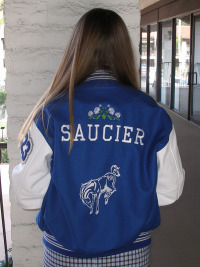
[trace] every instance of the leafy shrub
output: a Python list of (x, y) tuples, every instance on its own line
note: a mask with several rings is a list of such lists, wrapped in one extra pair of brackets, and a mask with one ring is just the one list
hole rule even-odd
[(7, 153), (7, 149), (1, 149), (1, 163), (9, 163), (9, 161)]
[[(12, 257), (10, 255), (8, 258), (8, 267), (12, 267), (13, 265)], [(6, 264), (6, 260), (2, 260), (4, 261), (0, 261), (0, 267), (6, 267), (7, 265)]]
[[(13, 261), (11, 256), (9, 254), (8, 259), (8, 267), (13, 267)], [(0, 260), (0, 267), (7, 267), (6, 262), (6, 260), (2, 260), (1, 262)], [(8, 253), (11, 253), (12, 249), (13, 248), (9, 248), (8, 251)]]

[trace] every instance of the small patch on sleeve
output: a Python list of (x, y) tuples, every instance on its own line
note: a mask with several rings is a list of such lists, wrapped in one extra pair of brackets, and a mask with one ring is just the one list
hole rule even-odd
[(27, 160), (32, 150), (33, 146), (32, 137), (31, 139), (30, 132), (28, 132), (25, 137), (22, 143), (21, 144), (21, 157), (24, 164)]

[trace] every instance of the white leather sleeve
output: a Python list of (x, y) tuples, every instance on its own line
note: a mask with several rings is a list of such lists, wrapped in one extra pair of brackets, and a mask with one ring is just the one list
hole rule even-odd
[(18, 204), (24, 209), (40, 209), (42, 204), (43, 198), (47, 190), (50, 180), (50, 168), (51, 162), (52, 150), (42, 134), (39, 130), (34, 121), (29, 130), (28, 137), (25, 142), (22, 142), (21, 150), (23, 155), (22, 156), (22, 162), (13, 169), (12, 176), (12, 187), (15, 199)]
[(181, 160), (177, 144), (176, 134), (173, 126), (167, 145), (157, 153), (158, 175), (157, 186), (156, 190), (158, 199), (159, 206), (169, 205), (176, 201), (182, 193), (184, 184), (185, 176), (185, 172), (182, 166)]

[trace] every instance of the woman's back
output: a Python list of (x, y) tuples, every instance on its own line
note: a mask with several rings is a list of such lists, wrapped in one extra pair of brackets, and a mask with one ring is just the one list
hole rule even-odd
[[(21, 145), (22, 162), (13, 169), (13, 185), (17, 202), (25, 209), (40, 209), (36, 219), (39, 227), (44, 231), (44, 266), (55, 266), (58, 256), (61, 260), (60, 266), (74, 266), (74, 257), (82, 258), (84, 263), (86, 258), (94, 258), (93, 262), (101, 260), (99, 265), (108, 267), (107, 260), (113, 265), (118, 266), (120, 256), (120, 266), (129, 266), (135, 264), (140, 267), (149, 265), (150, 244), (151, 240), (149, 231), (157, 227), (160, 223), (159, 205), (168, 205), (178, 199), (182, 192), (184, 180), (184, 175), (178, 150), (174, 128), (170, 119), (164, 109), (160, 108), (152, 98), (139, 91), (138, 73), (135, 63), (130, 37), (125, 24), (119, 15), (110, 10), (97, 8), (87, 12), (81, 17), (76, 26), (56, 74), (50, 86), (35, 106), (22, 128), (19, 135), (19, 141)], [(126, 260), (124, 252), (128, 252), (130, 259)], [(82, 261), (75, 258), (77, 262)]]
[[(158, 226), (160, 222), (156, 191), (157, 175), (157, 152), (167, 144), (172, 127), (171, 121), (164, 110), (156, 105), (154, 100), (137, 90), (128, 86), (121, 85), (112, 75), (97, 72), (89, 79), (77, 86), (74, 91), (74, 118), (76, 127), (73, 149), (68, 157), (68, 153), (70, 133), (67, 96), (56, 101), (46, 107), (46, 114), (51, 113), (48, 129), (48, 138), (45, 134), (41, 118), (35, 120), (37, 126), (42, 133), (53, 151), (51, 167), (51, 178), (50, 185), (44, 198), (42, 209), (38, 217), (38, 222), (41, 229), (54, 236), (59, 243), (70, 250), (85, 254), (100, 254), (110, 250), (122, 248), (130, 245), (136, 248), (138, 244), (132, 244), (142, 232), (147, 232)], [(143, 242), (150, 242), (149, 237)]]

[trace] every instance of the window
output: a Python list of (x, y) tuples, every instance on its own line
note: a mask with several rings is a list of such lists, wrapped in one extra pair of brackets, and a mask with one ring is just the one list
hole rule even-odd
[(146, 83), (147, 67), (147, 27), (142, 27), (141, 32), (142, 36), (141, 37), (141, 69), (140, 67), (141, 73), (141, 90), (145, 92), (146, 92)]
[(189, 91), (188, 76), (190, 69), (190, 16), (186, 16), (181, 18), (176, 19), (176, 50), (175, 73), (175, 80), (174, 105), (174, 109), (180, 113), (185, 117), (189, 116), (188, 115), (188, 101)]
[(194, 35), (194, 59), (193, 74), (192, 87), (191, 106), (191, 119), (195, 122), (200, 123), (200, 51), (199, 47), (200, 41), (200, 15), (194, 17), (194, 24), (195, 28)]
[(171, 91), (171, 78), (172, 58), (172, 21), (165, 21), (167, 22), (162, 22), (162, 39), (161, 58), (161, 100), (160, 98), (161, 103), (169, 107), (170, 107)]
[(150, 28), (150, 55), (149, 72), (149, 93), (155, 100), (156, 98), (156, 81), (157, 63), (157, 25), (151, 25)]

